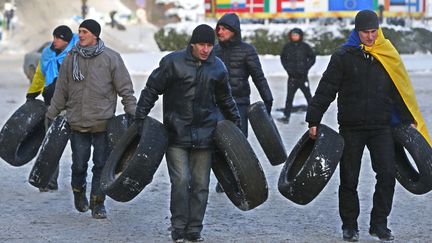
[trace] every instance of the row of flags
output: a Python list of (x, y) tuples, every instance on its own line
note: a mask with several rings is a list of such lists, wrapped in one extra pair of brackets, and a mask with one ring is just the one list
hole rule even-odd
[(211, 7), (215, 8), (217, 12), (258, 13), (278, 13), (301, 12), (315, 12), (338, 11), (356, 11), (365, 9), (378, 10), (380, 4), (383, 6), (385, 11), (396, 12), (424, 12), (425, 6), (425, 0), (205, 0), (207, 12)]

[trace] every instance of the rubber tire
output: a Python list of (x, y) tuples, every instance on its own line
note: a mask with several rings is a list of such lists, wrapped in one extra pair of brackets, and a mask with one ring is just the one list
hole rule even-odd
[(292, 150), (280, 174), (278, 185), (279, 192), (288, 199), (300, 205), (305, 205), (312, 201), (323, 189), (330, 179), (334, 172), (338, 164), (343, 152), (344, 142), (342, 137), (335, 131), (325, 125), (320, 124), (317, 129), (317, 140), (309, 139), (309, 133), (307, 130)]
[(248, 117), (253, 130), (263, 150), (271, 165), (275, 166), (281, 164), (285, 162), (287, 158), (287, 154), (285, 148), (278, 130), (271, 116), (267, 112), (264, 102), (260, 101), (253, 104), (248, 107)]
[(13, 166), (21, 166), (32, 160), (37, 154), (45, 135), (44, 120), (47, 109), (43, 101), (37, 99), (28, 101), (17, 109), (7, 121), (0, 132), (0, 157)]
[(120, 139), (126, 132), (129, 126), (132, 122), (128, 118), (126, 114), (121, 114), (110, 119), (107, 124), (108, 149), (109, 153), (111, 152), (116, 144)]
[(118, 142), (111, 153), (102, 172), (101, 179), (101, 188), (108, 196), (117, 201), (122, 202), (126, 202), (131, 200), (139, 194), (144, 188), (148, 184), (152, 181), (153, 176), (160, 164), (168, 146), (168, 136), (163, 124), (147, 115), (143, 122), (143, 128), (142, 137), (138, 133), (138, 128), (136, 124), (132, 124)]
[(265, 175), (258, 159), (243, 133), (235, 124), (227, 120), (223, 120), (218, 122), (215, 132), (215, 140), (216, 146), (222, 156), (217, 156), (212, 164), (212, 169), (216, 177), (220, 183), (226, 194), (233, 204), (241, 210), (245, 211), (250, 210), (260, 205), (266, 201), (268, 197), (268, 187)]
[[(418, 130), (408, 125), (401, 125), (392, 129), (392, 131), (395, 143), (396, 179), (405, 189), (414, 194), (420, 195), (428, 192), (432, 190), (432, 148), (422, 135), (418, 131)], [(405, 148), (407, 150), (413, 159), (418, 171), (411, 164), (405, 152)]]
[(56, 117), (47, 132), (44, 139), (35, 163), (30, 173), (28, 181), (32, 185), (38, 188), (46, 188), (52, 177), (56, 171), (59, 166), (59, 162), (69, 139), (70, 135), (70, 128), (66, 121), (65, 117), (60, 115)]

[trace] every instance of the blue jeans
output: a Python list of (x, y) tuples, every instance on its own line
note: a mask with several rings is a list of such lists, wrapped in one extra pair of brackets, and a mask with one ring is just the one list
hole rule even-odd
[(100, 188), (100, 183), (101, 173), (108, 156), (107, 148), (108, 144), (107, 136), (106, 132), (92, 133), (84, 133), (76, 131), (72, 131), (70, 137), (72, 153), (72, 179), (71, 184), (73, 188), (82, 189), (86, 189), (86, 182), (88, 163), (90, 158), (91, 148), (93, 144), (93, 165), (92, 170), (93, 176), (92, 180), (91, 195), (98, 196), (104, 196)]
[(167, 150), (166, 157), (171, 185), (171, 200), (170, 204), (171, 218), (171, 223), (174, 230), (187, 233), (200, 233), (203, 227), (203, 221), (208, 199), (210, 174), (211, 164), (213, 151), (210, 149), (198, 149), (182, 148), (170, 146)]

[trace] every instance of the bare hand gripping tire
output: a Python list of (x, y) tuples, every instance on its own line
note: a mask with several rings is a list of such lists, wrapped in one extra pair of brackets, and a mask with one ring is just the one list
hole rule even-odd
[(226, 120), (218, 122), (215, 132), (215, 141), (218, 151), (215, 159), (212, 165), (212, 169), (215, 175), (228, 197), (236, 207), (244, 211), (250, 210), (260, 205), (266, 201), (268, 197), (268, 188), (265, 176), (261, 165), (248, 141), (239, 128), (233, 122)]
[(21, 166), (32, 160), (37, 154), (45, 135), (44, 120), (47, 109), (44, 103), (39, 100), (32, 100), (27, 102), (17, 109), (4, 125), (0, 133), (0, 157), (13, 166)]
[(152, 180), (154, 174), (159, 166), (167, 148), (168, 142), (168, 136), (163, 124), (148, 116), (144, 120), (142, 136), (137, 133), (138, 128), (136, 124), (132, 124), (116, 144), (110, 155), (102, 172), (101, 179), (101, 188), (108, 196), (117, 201), (122, 202), (126, 202), (131, 200), (139, 194)]
[[(396, 172), (396, 178), (403, 187), (411, 193), (419, 195), (424, 194), (432, 190), (432, 148), (420, 133), (416, 129), (406, 125), (401, 125), (392, 129), (393, 135), (395, 142)], [(415, 163), (418, 170), (415, 169), (404, 151), (408, 151)]]
[(287, 158), (287, 154), (285, 148), (278, 130), (272, 118), (268, 114), (265, 107), (264, 103), (260, 101), (249, 106), (248, 111), (248, 117), (255, 134), (260, 144), (270, 163), (274, 166), (281, 164), (285, 162)]
[(30, 184), (38, 188), (46, 188), (52, 177), (56, 171), (59, 165), (59, 162), (69, 139), (70, 135), (70, 129), (64, 116), (59, 115), (55, 118), (52, 124), (48, 130), (43, 141), (38, 155), (35, 163), (30, 173), (29, 180), (28, 180)]
[(320, 123), (317, 130), (317, 140), (309, 139), (309, 131), (305, 133), (294, 147), (289, 156), (282, 170), (279, 178), (278, 187), (280, 193), (288, 199), (300, 205), (305, 205), (312, 201), (323, 189), (330, 179), (336, 168), (342, 155), (344, 144), (343, 138), (337, 132)]

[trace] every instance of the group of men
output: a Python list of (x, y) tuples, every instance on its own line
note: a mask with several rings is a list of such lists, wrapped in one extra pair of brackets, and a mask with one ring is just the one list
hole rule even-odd
[[(201, 233), (208, 199), (210, 174), (214, 151), (213, 133), (219, 120), (228, 119), (238, 126), (247, 137), (248, 132), (247, 108), (250, 104), (250, 76), (256, 87), (270, 115), (273, 103), (273, 97), (254, 47), (242, 41), (240, 21), (235, 13), (227, 13), (219, 20), (214, 29), (208, 25), (202, 24), (195, 28), (186, 48), (166, 55), (160, 61), (159, 66), (150, 75), (137, 103), (130, 76), (120, 55), (106, 46), (100, 37), (101, 27), (95, 20), (87, 19), (79, 25), (77, 43), (72, 42), (73, 33), (65, 26), (60, 26), (53, 31), (53, 42), (48, 51), (49, 55), (43, 54), (38, 69), (45, 78), (44, 89), (29, 90), (27, 96), (29, 100), (42, 91), (49, 107), (45, 117), (47, 126), (63, 109), (71, 129), (72, 169), (72, 187), (76, 209), (81, 212), (91, 209), (93, 218), (107, 218), (104, 204), (105, 196), (100, 188), (101, 171), (107, 159), (107, 142), (106, 125), (108, 120), (114, 116), (118, 95), (121, 99), (125, 111), (140, 127), (159, 97), (163, 94), (163, 122), (168, 132), (169, 142), (166, 157), (171, 185), (171, 237), (174, 242), (190, 241), (195, 242), (203, 240)], [(308, 90), (307, 72), (316, 60), (310, 46), (301, 43), (303, 33), (298, 29), (291, 30), (290, 37), (294, 45), (285, 47), (281, 59), (289, 75), (285, 119), (289, 119), (293, 93), (298, 87), (306, 94), (309, 105), (306, 120), (309, 124), (310, 137), (315, 139), (317, 128), (326, 109), (338, 93), (338, 102), (340, 131), (345, 140), (345, 146), (341, 164), (341, 184), (339, 190), (340, 215), (342, 219), (343, 239), (356, 242), (359, 238), (357, 220), (359, 213), (357, 186), (363, 148), (367, 146), (371, 152), (373, 169), (377, 174), (377, 182), (370, 224), (370, 234), (378, 236), (382, 240), (390, 240), (394, 238), (387, 226), (387, 218), (390, 213), (395, 183), (395, 172), (393, 142), (390, 129), (392, 119), (396, 116), (398, 123), (413, 124), (417, 123), (401, 97), (386, 69), (368, 48), (374, 48), (377, 38), (383, 38), (376, 14), (368, 10), (358, 12), (355, 21), (355, 28), (349, 41), (335, 52), (313, 98)], [(93, 174), (89, 204), (86, 194), (86, 174), (93, 145)], [(297, 61), (290, 56), (296, 51), (300, 52), (301, 61)], [(56, 176), (48, 189), (57, 189)]]

